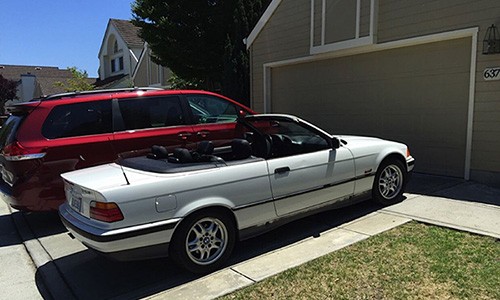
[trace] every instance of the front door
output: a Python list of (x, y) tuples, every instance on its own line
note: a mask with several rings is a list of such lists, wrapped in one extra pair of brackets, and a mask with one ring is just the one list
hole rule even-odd
[(332, 138), (319, 129), (297, 119), (278, 116), (270, 119), (262, 118), (248, 119), (254, 129), (256, 136), (264, 146), (259, 147), (260, 152), (267, 159), (269, 178), (277, 215), (281, 216), (308, 209), (339, 199), (351, 196), (354, 192), (354, 163), (351, 151), (341, 146), (337, 148), (332, 147)]
[(354, 188), (354, 181), (349, 181), (349, 179), (354, 177), (354, 167), (351, 152), (342, 147), (337, 149), (328, 149), (292, 156), (273, 159), (268, 160), (268, 167), (273, 196), (275, 200), (275, 208), (278, 215), (281, 216), (314, 207), (331, 201), (336, 199), (340, 199), (353, 194)]

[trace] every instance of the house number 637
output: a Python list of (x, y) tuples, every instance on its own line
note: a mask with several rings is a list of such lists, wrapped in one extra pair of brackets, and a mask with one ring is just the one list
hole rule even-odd
[(500, 67), (495, 67), (493, 68), (486, 68), (483, 73), (483, 76), (484, 80), (500, 80)]

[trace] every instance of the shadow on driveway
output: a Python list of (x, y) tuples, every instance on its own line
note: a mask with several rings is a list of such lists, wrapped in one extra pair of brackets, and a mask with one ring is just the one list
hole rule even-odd
[(12, 218), (11, 219), (11, 215), (1, 215), (0, 218), (0, 247), (4, 247), (23, 244), (21, 239), (20, 239), (15, 225)]
[(405, 192), (412, 194), (416, 194), (430, 196), (441, 197), (458, 200), (483, 203), (487, 204), (500, 205), (500, 189), (489, 186), (471, 181), (466, 181), (462, 179), (456, 178), (430, 175), (418, 173), (413, 173)]
[[(19, 237), (18, 230), (23, 230), (22, 226), (16, 226), (16, 223), (25, 222), (29, 222), (31, 228), (36, 228), (36, 232), (35, 237), (39, 238), (61, 233), (66, 232), (66, 230), (62, 224), (57, 213), (58, 212), (40, 212), (32, 213), (15, 211), (8, 215), (0, 215), (0, 247), (19, 245), (23, 242)], [(34, 238), (29, 236), (28, 239)]]

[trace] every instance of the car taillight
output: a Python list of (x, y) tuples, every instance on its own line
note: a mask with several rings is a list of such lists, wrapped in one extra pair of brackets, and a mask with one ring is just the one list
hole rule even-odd
[(410, 150), (407, 146), (406, 157), (410, 157), (411, 156), (410, 151)]
[(6, 160), (11, 161), (18, 161), (23, 160), (38, 159), (43, 158), (46, 154), (42, 149), (38, 149), (24, 148), (20, 143), (16, 141), (12, 143), (4, 146), (1, 153)]
[(90, 204), (90, 218), (110, 223), (113, 222), (120, 221), (124, 219), (123, 215), (121, 211), (116, 203), (112, 203), (92, 201)]

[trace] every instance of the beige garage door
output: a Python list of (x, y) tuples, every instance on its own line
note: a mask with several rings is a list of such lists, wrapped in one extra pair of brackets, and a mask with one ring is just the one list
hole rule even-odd
[(273, 112), (292, 113), (315, 123), (335, 134), (351, 134), (375, 136), (403, 142), (409, 145), (413, 155), (417, 159), (415, 171), (419, 172), (460, 177), (464, 176), (466, 144), (466, 134), (471, 52), (471, 38), (460, 39), (369, 53), (365, 54), (280, 67), (271, 69), (271, 108)]

